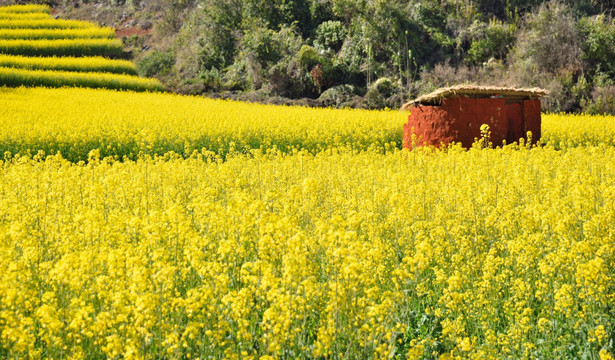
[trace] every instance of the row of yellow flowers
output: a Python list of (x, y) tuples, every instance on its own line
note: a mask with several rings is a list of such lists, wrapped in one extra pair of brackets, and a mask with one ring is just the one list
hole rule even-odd
[(31, 56), (35, 57), (42, 56), (103, 56), (107, 57), (114, 56), (119, 56), (123, 50), (123, 45), (121, 40), (115, 39), (88, 38), (84, 39), (65, 39), (43, 40), (34, 40), (12, 39), (13, 40), (0, 39), (0, 53), (5, 54)]
[[(0, 19), (17, 20), (40, 20), (49, 19), (49, 13), (43, 12), (12, 12), (0, 11)], [(0, 8), (1, 10), (6, 8)]]
[(12, 154), (30, 152), (34, 154), (41, 150), (48, 154), (60, 152), (68, 159), (75, 161), (86, 160), (90, 149), (100, 149), (102, 157), (111, 156), (135, 158), (140, 153), (161, 155), (170, 151), (189, 156), (194, 151), (212, 151), (222, 156), (230, 152), (247, 152), (253, 149), (266, 149), (276, 147), (286, 152), (294, 148), (315, 151), (333, 146), (349, 144), (358, 149), (364, 149), (396, 142), (395, 146), (401, 145), (402, 125), (407, 118), (407, 112), (385, 111), (344, 110), (262, 105), (159, 93), (132, 93), (86, 89), (0, 88), (0, 108), (6, 109), (0, 116), (4, 131), (0, 132), (0, 155), (8, 151)]
[(24, 5), (16, 5), (6, 6), (0, 7), (0, 14), (24, 14), (39, 13), (43, 13), (50, 14), (50, 9), (47, 5), (37, 4), (26, 4)]
[(3, 29), (0, 33), (0, 39), (22, 39), (37, 40), (44, 39), (48, 40), (59, 39), (63, 39), (106, 38), (111, 39), (115, 38), (115, 31), (113, 28), (105, 27), (91, 27), (93, 28), (69, 29)]
[(70, 29), (91, 28), (97, 26), (94, 24), (89, 22), (76, 20), (50, 19), (52, 18), (44, 19), (17, 19), (13, 18), (11, 19), (0, 19), (0, 29)]
[(82, 72), (51, 70), (27, 70), (21, 69), (0, 67), (0, 84), (8, 86), (20, 86), (77, 87), (101, 88), (122, 90), (147, 91), (160, 91), (164, 88), (157, 79), (143, 78), (136, 76), (121, 74), (94, 72)]
[(0, 67), (30, 70), (52, 70), (82, 72), (101, 72), (122, 74), (137, 75), (136, 66), (132, 62), (124, 60), (109, 59), (101, 57), (32, 57), (13, 55), (6, 55), (0, 54)]
[[(322, 109), (263, 105), (165, 94), (137, 93), (83, 89), (3, 88), (0, 92), (0, 108), (5, 109), (0, 115), (3, 127), (0, 137), (0, 153), (23, 154), (35, 154), (40, 150), (48, 154), (60, 153), (72, 161), (86, 160), (90, 150), (99, 149), (103, 157), (110, 156), (136, 158), (139, 153), (162, 155), (170, 151), (189, 157), (194, 151), (210, 151), (222, 156), (234, 151), (246, 153), (254, 149), (266, 150), (275, 147), (285, 152), (300, 149), (316, 152), (334, 146), (350, 145), (356, 149), (367, 149), (373, 146), (381, 148), (387, 146), (400, 147), (402, 142), (402, 127), (409, 113), (395, 110), (378, 111)], [(582, 146), (615, 146), (615, 118), (611, 116), (586, 116), (543, 115), (543, 143), (561, 149)]]

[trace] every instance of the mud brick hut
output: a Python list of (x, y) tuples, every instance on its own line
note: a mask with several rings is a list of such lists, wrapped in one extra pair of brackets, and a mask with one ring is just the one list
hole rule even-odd
[(471, 147), (476, 138), (481, 138), (480, 127), (484, 124), (489, 125), (491, 133), (491, 142), (495, 145), (501, 145), (505, 141), (511, 143), (523, 138), (527, 140), (527, 131), (532, 132), (532, 143), (539, 142), (541, 135), (541, 106), (540, 97), (549, 94), (546, 90), (536, 88), (532, 89), (521, 89), (501, 87), (486, 87), (464, 85), (446, 88), (442, 88), (404, 104), (403, 109), (411, 111), (408, 123), (404, 125), (404, 147), (412, 148), (412, 135), (416, 134), (414, 146), (429, 145), (438, 146), (455, 142), (461, 143), (466, 148)]

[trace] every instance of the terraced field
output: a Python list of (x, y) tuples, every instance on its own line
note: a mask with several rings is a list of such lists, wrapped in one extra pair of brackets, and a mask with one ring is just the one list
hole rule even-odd
[(136, 76), (136, 67), (131, 63), (117, 58), (122, 55), (123, 47), (122, 42), (115, 38), (113, 29), (100, 27), (88, 22), (72, 20), (57, 20), (50, 17), (48, 7), (35, 5), (17, 6), (3, 7), (0, 11), (0, 86), (32, 86), (63, 87), (67, 86), (142, 91), (162, 91), (162, 86), (156, 79), (143, 79)]

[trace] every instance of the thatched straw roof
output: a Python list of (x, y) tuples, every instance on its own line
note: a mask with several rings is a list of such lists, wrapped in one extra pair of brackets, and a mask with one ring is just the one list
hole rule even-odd
[(524, 89), (520, 89), (509, 87), (475, 86), (477, 85), (458, 85), (453, 87), (441, 88), (431, 93), (408, 102), (402, 106), (402, 110), (409, 110), (412, 106), (419, 105), (440, 105), (442, 100), (446, 98), (459, 97), (463, 96), (477, 98), (495, 96), (501, 96), (507, 99), (514, 100), (520, 100), (536, 98), (548, 95), (548, 91), (540, 88)]

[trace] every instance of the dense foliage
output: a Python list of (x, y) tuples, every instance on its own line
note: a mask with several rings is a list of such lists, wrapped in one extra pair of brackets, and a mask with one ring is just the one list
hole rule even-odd
[[(272, 1), (252, 0), (130, 0), (96, 1), (38, 0), (52, 5), (61, 17), (91, 20), (125, 30), (124, 41), (143, 65), (138, 67), (148, 76), (155, 74), (169, 88), (185, 93), (194, 93), (260, 101), (310, 98), (309, 105), (379, 108), (399, 106), (403, 101), (439, 87), (459, 83), (472, 83), (494, 85), (538, 86), (551, 90), (552, 96), (543, 104), (547, 111), (615, 113), (615, 23), (612, 16), (615, 5), (614, 1), (582, 0), (511, 0), (503, 1), (415, 0), (411, 1), (315, 0)], [(389, 85), (383, 89), (375, 84), (379, 80)], [(13, 1), (0, 0), (0, 4)]]
[(244, 0), (169, 0), (147, 1), (130, 0), (105, 3), (105, 13), (93, 2), (56, 1), (55, 5), (67, 15), (95, 20), (114, 11), (118, 16), (104, 18), (123, 29), (134, 25), (136, 30), (154, 20), (153, 32), (144, 30), (124, 39), (143, 64), (144, 75), (154, 73), (170, 87), (183, 92), (198, 93), (224, 93), (229, 96), (261, 101), (273, 97), (320, 99), (315, 104), (328, 106), (397, 107), (406, 99), (442, 86), (467, 82), (496, 85), (537, 86), (547, 88), (553, 94), (543, 105), (550, 111), (615, 112), (615, 25), (612, 16), (615, 5), (612, 1), (583, 0), (511, 0), (503, 1), (415, 0), (411, 1), (303, 0), (281, 1)]

